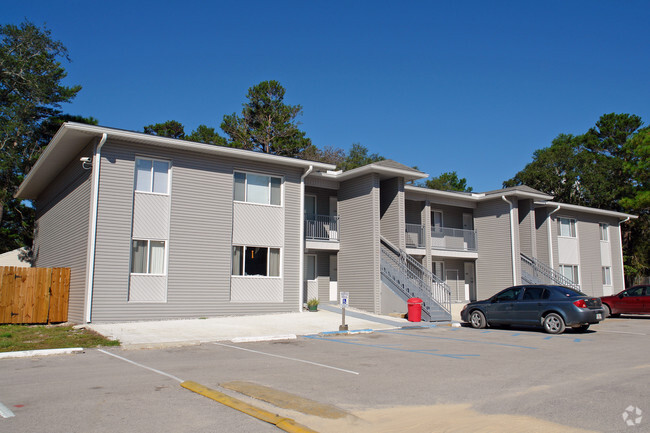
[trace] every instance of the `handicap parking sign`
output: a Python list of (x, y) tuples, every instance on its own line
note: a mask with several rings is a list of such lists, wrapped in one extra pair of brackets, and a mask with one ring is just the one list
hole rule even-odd
[(349, 304), (349, 292), (340, 292), (340, 298), (341, 306), (342, 308), (346, 308)]

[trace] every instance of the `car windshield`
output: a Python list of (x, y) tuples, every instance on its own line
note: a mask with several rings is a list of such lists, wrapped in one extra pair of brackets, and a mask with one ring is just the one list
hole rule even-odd
[(587, 295), (577, 290), (570, 288), (562, 286), (553, 286), (554, 290), (558, 293), (564, 296), (569, 297), (574, 297), (587, 296)]

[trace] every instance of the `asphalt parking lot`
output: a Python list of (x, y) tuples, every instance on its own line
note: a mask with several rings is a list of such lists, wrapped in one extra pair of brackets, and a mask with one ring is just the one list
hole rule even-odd
[[(407, 328), (352, 335), (305, 336), (294, 340), (250, 343), (205, 343), (201, 345), (152, 350), (90, 349), (79, 355), (0, 360), (0, 404), (15, 416), (0, 417), (0, 431), (44, 431), (53, 432), (94, 431), (254, 432), (275, 431), (279, 429), (180, 387), (182, 381), (190, 380), (291, 418), (315, 431), (446, 431), (543, 432), (592, 431), (611, 432), (650, 431), (650, 403), (647, 378), (650, 371), (650, 317), (611, 318), (582, 334), (569, 332), (554, 337), (537, 330), (511, 328), (476, 330), (471, 328), (437, 327)], [(273, 389), (288, 399), (287, 408), (277, 407), (272, 397), (252, 394), (255, 399), (233, 390), (241, 382)], [(341, 418), (324, 418), (318, 411), (310, 412), (305, 401), (335, 406), (348, 415)]]

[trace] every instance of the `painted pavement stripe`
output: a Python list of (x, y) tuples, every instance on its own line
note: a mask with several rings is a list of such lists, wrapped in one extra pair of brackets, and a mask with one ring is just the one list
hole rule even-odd
[(130, 363), (134, 365), (151, 371), (170, 378), (181, 383), (185, 381), (175, 376), (153, 368), (147, 366), (128, 359), (109, 352), (101, 349), (97, 349), (98, 351), (126, 362)]
[(459, 359), (463, 359), (465, 357), (481, 356), (477, 354), (451, 354), (431, 353), (439, 350), (437, 349), (426, 349), (422, 350), (412, 349), (402, 349), (395, 347), (381, 345), (367, 344), (351, 341), (313, 336), (304, 336), (307, 338), (353, 345), (365, 347), (369, 347), (388, 350), (411, 353), (417, 353), (427, 355)]
[(408, 333), (386, 330), (376, 331), (379, 332), (384, 332), (394, 334), (398, 334), (421, 338), (437, 339), (455, 341), (473, 343), (502, 346), (507, 347), (521, 348), (525, 349), (536, 350), (539, 348), (534, 347), (519, 345), (503, 343), (463, 339), (458, 338), (440, 337), (425, 335), (420, 335)]
[(3, 404), (1, 402), (0, 404), (0, 416), (2, 416), (4, 418), (8, 418), (13, 417), (15, 416), (13, 412)]
[(344, 369), (327, 365), (305, 360), (301, 359), (283, 356), (254, 350), (226, 344), (214, 342), (212, 344), (226, 347), (245, 351), (258, 354), (299, 362), (308, 364), (339, 371), (352, 374), (359, 375), (359, 373), (354, 371)]

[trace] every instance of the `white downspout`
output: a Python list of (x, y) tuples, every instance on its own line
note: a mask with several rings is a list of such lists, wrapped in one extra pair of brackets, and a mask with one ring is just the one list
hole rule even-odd
[(625, 274), (624, 267), (623, 252), (622, 231), (621, 225), (626, 222), (630, 220), (630, 217), (626, 217), (624, 220), (619, 223), (619, 228), (620, 246), (619, 250), (620, 252), (621, 274), (622, 281), (621, 290), (623, 290), (626, 288), (625, 283)]
[(558, 204), (557, 208), (550, 212), (547, 217), (548, 221), (548, 238), (549, 260), (549, 265), (553, 270), (554, 268), (554, 262), (552, 242), (552, 224), (551, 215), (559, 210), (560, 210), (561, 206), (562, 205)]
[(99, 183), (101, 160), (101, 149), (107, 139), (108, 135), (104, 132), (101, 139), (95, 150), (93, 159), (92, 202), (92, 211), (90, 225), (90, 244), (89, 248), (87, 273), (88, 277), (87, 282), (86, 313), (85, 315), (87, 324), (91, 322), (92, 302), (94, 279), (95, 258), (98, 204), (99, 192)]
[(513, 203), (508, 200), (505, 196), (500, 197), (509, 205), (510, 230), (511, 234), (511, 249), (512, 265), (513, 285), (517, 285), (516, 265), (516, 261), (515, 252), (516, 252), (515, 245), (515, 224), (513, 216), (513, 212), (514, 208)]
[(300, 240), (299, 273), (299, 312), (303, 311), (302, 305), (304, 301), (303, 297), (304, 283), (304, 252), (305, 248), (304, 229), (304, 191), (305, 187), (304, 180), (313, 170), (313, 166), (311, 164), (308, 169), (301, 175), (300, 182), (301, 180), (300, 187)]

